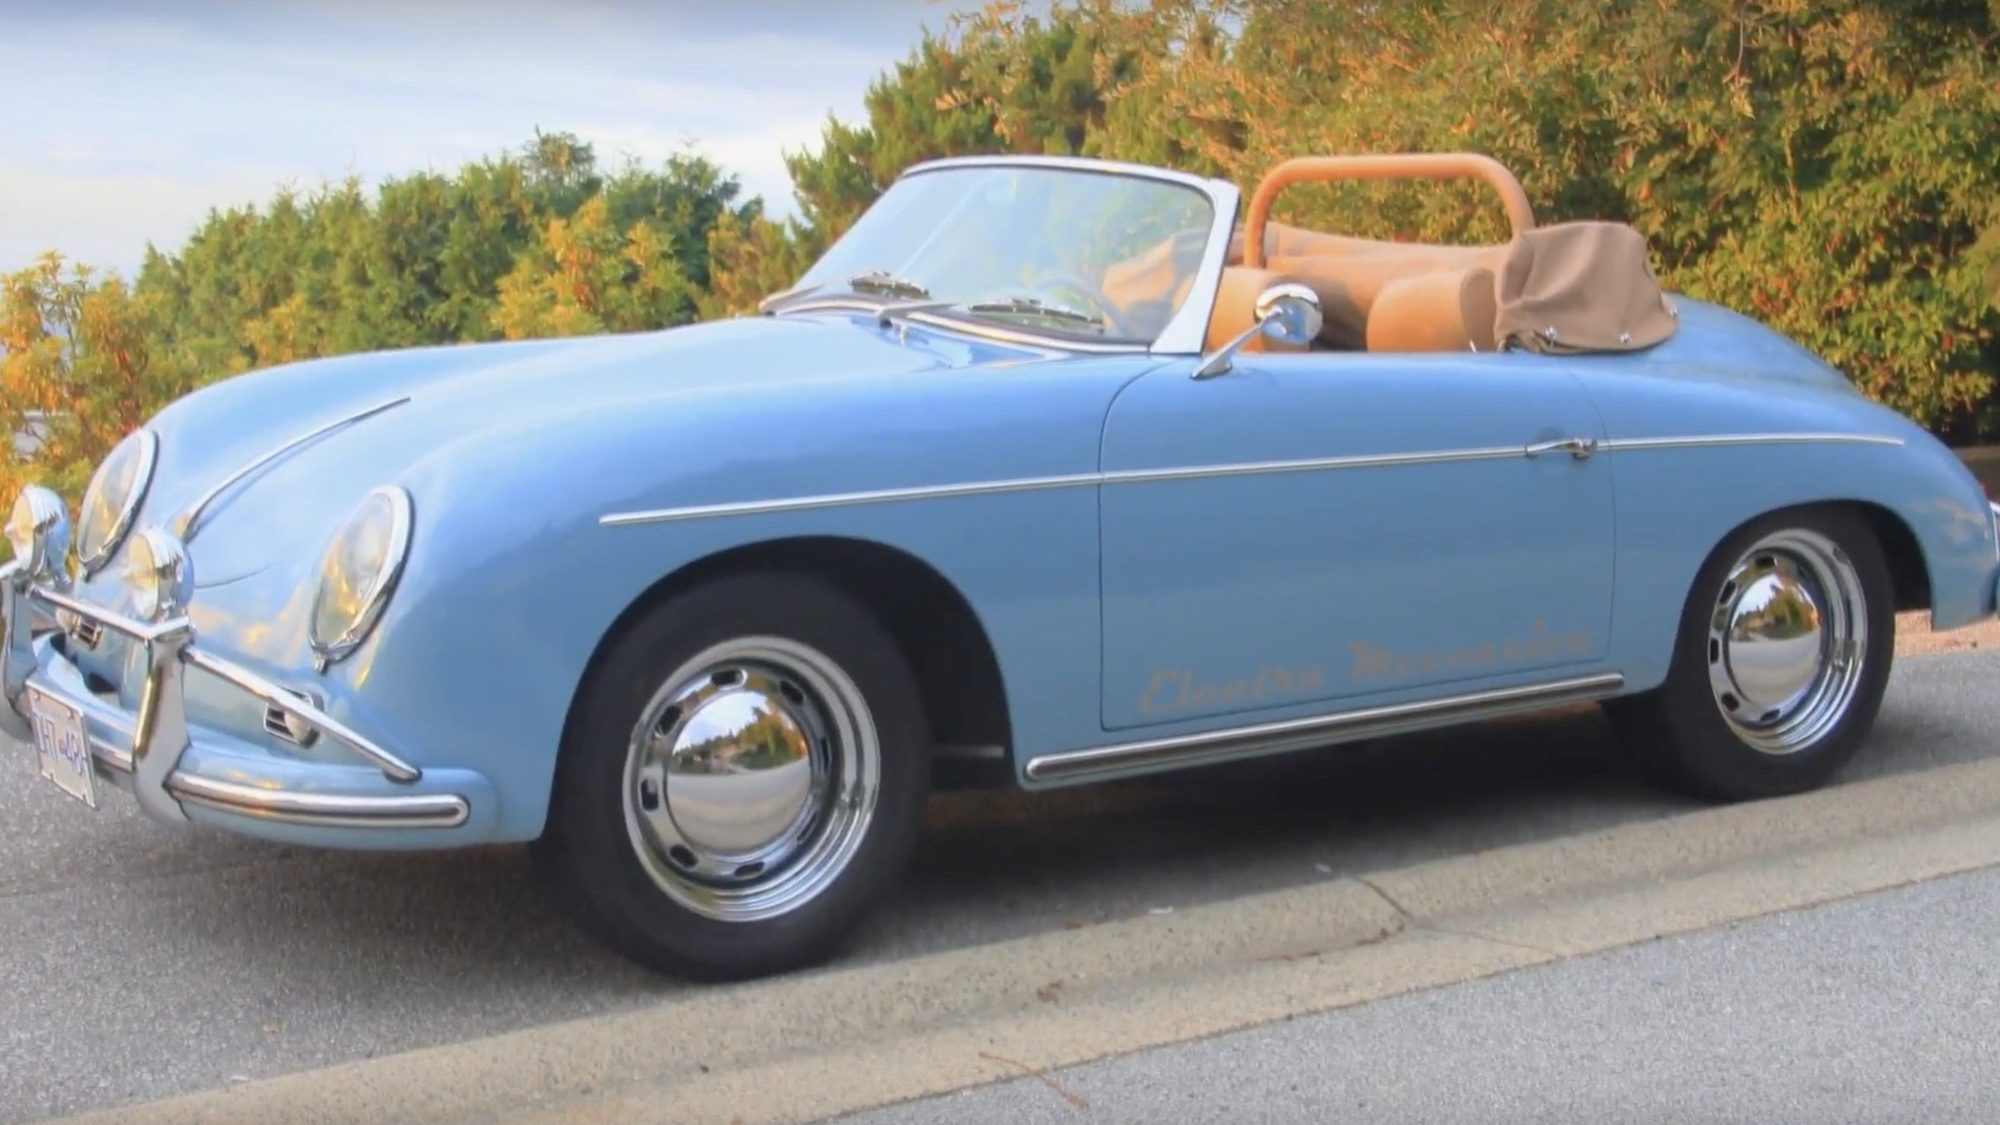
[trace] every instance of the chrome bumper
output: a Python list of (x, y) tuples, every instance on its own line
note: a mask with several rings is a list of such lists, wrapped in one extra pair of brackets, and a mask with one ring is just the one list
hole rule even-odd
[[(167, 821), (186, 822), (190, 806), (279, 823), (312, 827), (397, 829), (460, 827), (471, 815), (468, 799), (456, 793), (348, 794), (287, 789), (202, 775), (182, 769), (184, 759), (197, 744), (186, 716), (184, 690), (186, 671), (192, 667), (295, 717), (354, 752), (395, 784), (415, 784), (424, 777), (422, 771), (364, 738), (305, 701), (256, 674), (199, 649), (191, 622), (182, 616), (154, 624), (141, 622), (28, 580), (15, 564), (0, 569), (0, 729), (24, 742), (32, 735), (22, 709), (29, 684), (84, 713), (97, 771), (129, 785), (144, 812)], [(92, 692), (77, 669), (34, 635), (34, 618), (63, 611), (135, 641), (145, 649), (147, 670), (136, 715)]]

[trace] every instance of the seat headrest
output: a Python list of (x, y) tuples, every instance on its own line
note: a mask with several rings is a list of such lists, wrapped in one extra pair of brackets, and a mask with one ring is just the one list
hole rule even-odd
[(1453, 270), (1443, 270), (1389, 281), (1381, 289), (1368, 313), (1365, 344), (1369, 352), (1393, 352), (1494, 351), (1497, 338), (1498, 303), (1495, 274), (1484, 266)]

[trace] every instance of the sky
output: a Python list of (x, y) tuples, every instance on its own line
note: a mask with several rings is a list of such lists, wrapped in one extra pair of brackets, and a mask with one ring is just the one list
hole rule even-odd
[(305, 190), (355, 174), (367, 182), (424, 168), (448, 172), (470, 159), (522, 147), (537, 129), (578, 133), (608, 162), (627, 155), (651, 162), (690, 145), (727, 169), (779, 215), (794, 211), (782, 153), (813, 145), (828, 114), (859, 121), (868, 82), (905, 56), (927, 27), (941, 31), (954, 11), (976, 11), (978, 0), (184, 0), (0, 0), (0, 69), (10, 94), (0, 106), (0, 272), (22, 268), (50, 248), (91, 265), (133, 274), (148, 242), (174, 249), (211, 208), (261, 202), (282, 184)]

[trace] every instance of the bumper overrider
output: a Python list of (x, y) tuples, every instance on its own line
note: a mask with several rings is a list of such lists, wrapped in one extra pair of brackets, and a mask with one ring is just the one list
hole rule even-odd
[[(82, 715), (95, 776), (131, 790), (144, 812), (168, 822), (205, 821), (263, 836), (335, 843), (380, 831), (465, 829), (478, 799), (490, 805), (490, 789), (479, 775), (453, 768), (432, 776), (263, 676), (202, 649), (184, 606), (165, 606), (159, 620), (143, 620), (78, 598), (59, 560), (68, 548), (67, 512), (50, 515), (29, 556), (0, 567), (0, 730), (25, 743), (34, 737), (31, 708), (39, 695)], [(208, 677), (292, 718), (350, 752), (353, 765), (281, 756), (223, 732), (189, 724), (185, 687), (190, 674)], [(135, 710), (127, 710), (112, 693), (93, 690), (91, 681), (66, 654), (61, 621), (72, 631), (84, 624), (126, 639), (144, 650), (144, 676)]]

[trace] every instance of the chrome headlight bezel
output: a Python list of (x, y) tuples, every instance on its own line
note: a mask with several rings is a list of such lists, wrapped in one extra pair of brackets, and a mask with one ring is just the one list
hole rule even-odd
[(163, 529), (148, 528), (134, 537), (127, 553), (127, 579), (133, 595), (135, 614), (142, 620), (159, 622), (183, 615), (191, 604), (194, 588), (194, 573), (185, 545)]
[[(308, 620), (308, 638), (315, 655), (315, 667), (322, 672), (360, 647), (380, 619), (401, 578), (408, 557), (414, 520), (414, 506), (410, 493), (398, 486), (383, 486), (370, 491), (343, 522), (322, 554)], [(346, 553), (360, 535), (372, 533), (382, 535), (383, 544), (370, 573), (348, 573)], [(351, 604), (339, 611), (339, 617), (328, 618), (329, 601), (344, 589)]]
[[(77, 560), (86, 578), (100, 569), (115, 553), (131, 531), (138, 512), (150, 488), (158, 460), (159, 438), (150, 429), (140, 429), (119, 442), (101, 463), (85, 491), (74, 536)], [(100, 504), (100, 491), (111, 486), (112, 470), (121, 466), (126, 457), (136, 458), (136, 464), (124, 494), (111, 504)], [(98, 513), (107, 508), (113, 513), (107, 526), (100, 529)]]

